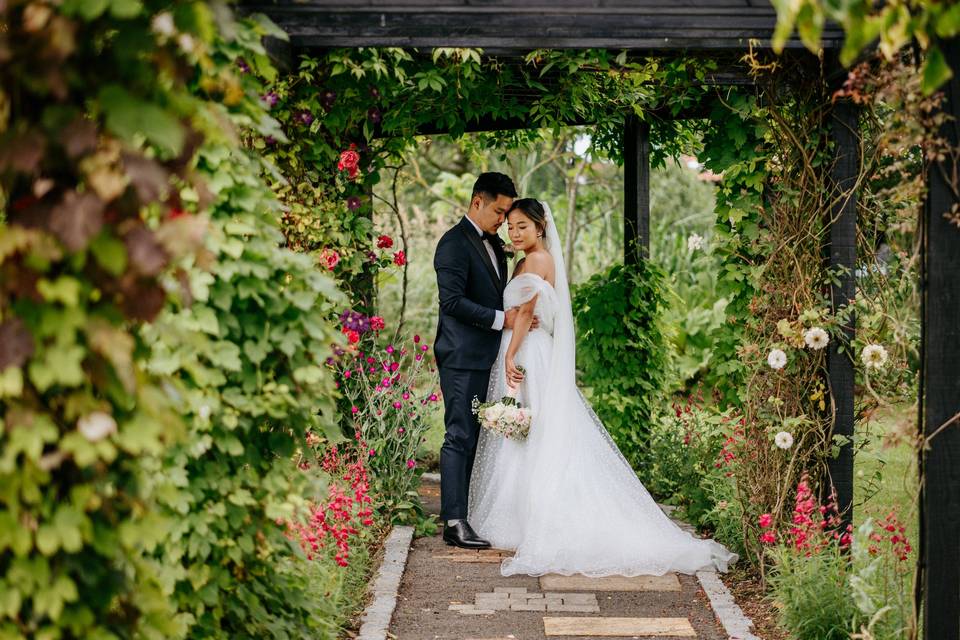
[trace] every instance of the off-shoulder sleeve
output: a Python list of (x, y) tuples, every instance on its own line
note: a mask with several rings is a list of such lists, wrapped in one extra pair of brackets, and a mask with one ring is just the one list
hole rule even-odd
[(521, 274), (515, 278), (515, 284), (511, 293), (511, 306), (519, 306), (529, 301), (537, 294), (542, 292), (544, 281), (538, 276), (531, 274)]

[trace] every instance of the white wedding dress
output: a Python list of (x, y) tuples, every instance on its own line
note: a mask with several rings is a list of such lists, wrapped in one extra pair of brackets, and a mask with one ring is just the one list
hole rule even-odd
[[(525, 337), (515, 360), (525, 368), (525, 378), (517, 394), (518, 401), (532, 410), (534, 417), (527, 440), (517, 442), (481, 429), (469, 494), (468, 520), (480, 536), (490, 541), (494, 548), (515, 550), (515, 555), (502, 561), (501, 575), (581, 574), (595, 577), (611, 575), (660, 575), (672, 571), (688, 573), (715, 568), (723, 572), (738, 557), (713, 540), (696, 538), (679, 528), (656, 504), (575, 385), (575, 339), (571, 305), (557, 231), (547, 207), (547, 246), (554, 258), (557, 284), (555, 288), (537, 274), (525, 273), (512, 278), (504, 291), (504, 309), (515, 307), (539, 294), (534, 311), (540, 324)], [(487, 401), (506, 396), (504, 359), (513, 332), (504, 329), (498, 358), (493, 366)]]

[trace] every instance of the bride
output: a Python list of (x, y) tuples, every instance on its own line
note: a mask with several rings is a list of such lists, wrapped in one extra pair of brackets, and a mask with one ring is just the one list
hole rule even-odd
[[(501, 575), (582, 574), (595, 577), (611, 575), (660, 575), (673, 571), (688, 573), (715, 567), (723, 572), (738, 557), (715, 541), (697, 538), (683, 531), (662, 512), (624, 458), (576, 386), (574, 321), (558, 233), (548, 207), (533, 198), (516, 200), (507, 215), (510, 240), (524, 254), (504, 292), (504, 309), (519, 307), (513, 330), (503, 330), (498, 359), (493, 365), (487, 399), (492, 400), (505, 396), (509, 385), (522, 405), (529, 407), (535, 416), (526, 441), (507, 440), (482, 428), (469, 493), (469, 519), (479, 534), (497, 548), (515, 550), (515, 555), (502, 561)], [(539, 327), (530, 329), (534, 315), (539, 319)]]

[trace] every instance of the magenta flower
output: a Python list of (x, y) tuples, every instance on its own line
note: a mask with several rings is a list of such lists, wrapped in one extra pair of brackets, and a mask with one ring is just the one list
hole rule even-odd
[(386, 352), (389, 354), (393, 354), (394, 352), (394, 348), (392, 345), (388, 345), (386, 348)]
[(416, 467), (416, 461), (412, 459), (408, 459), (407, 464), (408, 469), (412, 469)]
[(773, 518), (771, 514), (766, 513), (759, 516), (759, 523), (760, 527), (765, 529), (769, 527), (772, 523)]
[(419, 343), (421, 339), (419, 335), (414, 335), (413, 339), (415, 343)]
[(369, 452), (368, 451), (370, 457), (372, 457), (376, 455), (376, 451), (374, 449), (370, 449)]
[(361, 207), (361, 202), (360, 198), (355, 196), (351, 196), (346, 200), (347, 208), (351, 211), (355, 211)]
[(429, 396), (429, 400), (432, 401), (437, 401), (438, 399), (438, 398), (437, 394), (434, 393)]
[(394, 408), (399, 410), (402, 407), (402, 403), (398, 401), (394, 401), (393, 406)]
[(409, 400), (410, 396), (411, 395), (407, 392), (405, 392), (402, 394), (402, 398), (405, 400)]
[(354, 405), (351, 409), (352, 414), (357, 414), (359, 411), (358, 407)]

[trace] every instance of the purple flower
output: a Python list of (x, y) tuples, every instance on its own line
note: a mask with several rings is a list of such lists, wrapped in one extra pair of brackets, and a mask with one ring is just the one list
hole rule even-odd
[(369, 93), (371, 97), (375, 99), (379, 99), (381, 95), (379, 90), (376, 86), (371, 86), (369, 90)]
[(367, 112), (367, 116), (370, 121), (374, 124), (379, 124), (382, 119), (382, 114), (379, 109), (375, 107), (371, 107)]
[(351, 196), (346, 200), (347, 207), (350, 211), (354, 211), (360, 208), (362, 203), (360, 198), (356, 196)]
[(276, 143), (276, 139), (271, 135), (267, 135), (264, 140), (267, 145), (270, 146), (274, 146)]
[(301, 111), (298, 115), (299, 121), (304, 125), (309, 125), (314, 121), (314, 116), (308, 111)]
[(237, 66), (242, 73), (250, 73), (250, 68), (246, 61), (242, 58), (237, 58), (236, 62)]
[(273, 91), (271, 91), (266, 94), (262, 96), (262, 99), (270, 108), (274, 107), (278, 103), (279, 99), (278, 95)]
[(336, 100), (337, 94), (333, 91), (328, 89), (321, 92), (320, 97), (321, 103), (324, 108), (328, 110), (332, 108)]

